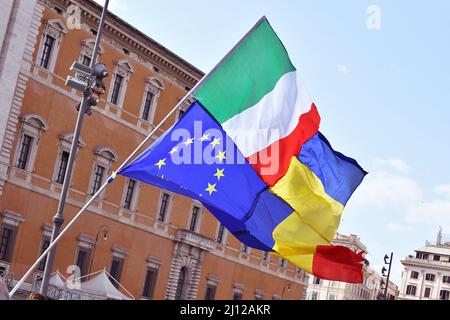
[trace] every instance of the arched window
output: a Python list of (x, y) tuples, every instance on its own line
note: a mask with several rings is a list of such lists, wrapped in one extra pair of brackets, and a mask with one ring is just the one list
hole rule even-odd
[[(104, 183), (108, 175), (112, 165), (117, 160), (117, 156), (115, 152), (111, 149), (106, 147), (98, 147), (95, 152), (95, 156), (92, 174), (88, 192), (91, 196), (95, 194), (100, 188)], [(104, 196), (104, 192), (102, 192), (99, 197), (102, 200)]]
[(112, 104), (119, 108), (122, 108), (125, 97), (127, 87), (130, 75), (133, 73), (133, 68), (128, 62), (124, 61), (115, 61), (114, 63), (115, 65), (113, 75), (111, 82), (108, 101)]
[(175, 296), (175, 300), (185, 300), (187, 296), (188, 287), (189, 283), (189, 272), (187, 268), (188, 267), (182, 267), (180, 270), (176, 293)]
[[(70, 151), (73, 139), (73, 133), (67, 133), (60, 135), (60, 144), (56, 161), (53, 177), (53, 181), (57, 183), (62, 185), (64, 182), (69, 159), (70, 155)], [(79, 136), (77, 152), (81, 146), (81, 148), (86, 147), (86, 142)], [(74, 164), (72, 171), (75, 166)]]
[[(81, 42), (81, 50), (79, 62), (89, 67), (92, 60), (92, 56), (94, 49), (95, 44), (95, 40), (93, 39), (87, 39), (82, 41)], [(99, 50), (99, 55), (103, 54), (103, 49), (100, 45)]]
[(62, 36), (68, 32), (67, 28), (62, 20), (48, 20), (45, 27), (43, 35), (42, 35), (39, 53), (37, 57), (37, 63), (39, 66), (52, 72), (54, 69), (59, 48), (62, 41)]
[(16, 151), (14, 162), (15, 167), (32, 173), (34, 165), (37, 152), (37, 148), (41, 133), (48, 130), (48, 126), (42, 117), (34, 114), (28, 114), (21, 117), (21, 129), (17, 146)]
[(159, 97), (162, 90), (164, 90), (164, 83), (160, 80), (154, 77), (150, 77), (145, 79), (145, 89), (143, 99), (141, 106), (140, 117), (143, 120), (152, 123), (154, 118), (155, 113)]

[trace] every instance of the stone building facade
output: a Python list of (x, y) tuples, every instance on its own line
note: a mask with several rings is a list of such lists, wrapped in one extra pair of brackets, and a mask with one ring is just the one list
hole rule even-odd
[[(310, 277), (307, 290), (307, 300), (377, 300), (382, 299), (384, 293), (380, 289), (380, 283), (387, 281), (378, 272), (369, 266), (369, 262), (367, 260), (363, 268), (363, 283), (359, 284), (354, 284), (325, 280), (314, 277)], [(339, 245), (348, 247), (357, 252), (363, 251), (367, 253), (367, 248), (356, 235), (344, 235), (338, 234), (333, 241), (333, 245)], [(393, 300), (397, 299), (399, 294), (398, 287), (390, 280), (387, 295), (388, 293), (388, 299)]]
[(402, 281), (400, 289), (400, 299), (405, 300), (450, 300), (450, 242), (443, 242), (441, 230), (437, 237), (436, 243), (431, 243), (427, 242), (425, 246), (416, 250), (414, 255), (410, 255), (401, 261), (404, 268), (402, 275)]
[[(75, 60), (86, 64), (90, 61), (102, 7), (90, 0), (1, 0), (0, 25), (0, 148), (0, 273), (6, 276), (10, 286), (14, 285), (49, 244), (53, 216), (57, 208), (77, 115), (76, 106), (80, 99), (79, 93), (65, 86), (70, 67)], [(137, 299), (300, 299), (304, 298), (307, 275), (282, 259), (243, 247), (201, 204), (185, 197), (119, 176), (92, 205), (59, 243), (53, 271), (69, 276), (75, 264), (81, 276), (106, 268)], [(93, 110), (92, 116), (86, 117), (82, 129), (65, 214), (66, 223), (73, 217), (111, 172), (116, 169), (203, 75), (201, 71), (115, 15), (108, 14), (99, 60), (107, 65), (110, 75), (106, 80), (107, 92)], [(39, 266), (21, 290), (26, 293), (39, 285), (43, 266)], [(165, 131), (182, 115), (185, 105), (162, 127), (153, 140)]]

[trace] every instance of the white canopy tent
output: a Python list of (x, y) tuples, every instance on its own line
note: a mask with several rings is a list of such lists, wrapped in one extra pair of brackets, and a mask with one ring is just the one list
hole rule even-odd
[[(96, 275), (96, 276), (87, 281), (81, 283), (81, 288), (80, 292), (84, 294), (95, 296), (95, 297), (104, 299), (123, 300), (134, 300), (134, 296), (130, 293), (115, 279), (105, 270), (100, 271), (82, 278), (90, 277)], [(111, 280), (118, 284), (127, 294), (126, 296), (116, 288), (111, 281)]]
[(51, 278), (49, 280), (49, 286), (55, 287), (56, 288), (62, 290), (66, 288), (67, 279), (66, 279), (57, 271), (56, 273), (52, 274)]

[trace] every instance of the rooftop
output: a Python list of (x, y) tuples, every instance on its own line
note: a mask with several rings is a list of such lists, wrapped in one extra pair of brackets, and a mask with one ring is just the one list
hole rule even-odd
[(446, 245), (441, 245), (439, 246), (426, 246), (416, 250), (414, 251), (419, 252), (423, 252), (427, 253), (443, 255), (450, 256), (450, 246)]

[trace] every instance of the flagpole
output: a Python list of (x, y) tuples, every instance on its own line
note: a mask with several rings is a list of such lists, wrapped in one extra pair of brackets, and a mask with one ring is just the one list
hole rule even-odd
[(118, 174), (162, 126), (175, 112), (178, 108), (186, 102), (189, 98), (204, 82), (208, 80), (229, 56), (233, 53), (235, 49), (239, 47), (248, 37), (266, 18), (264, 15), (255, 24), (232, 48), (213, 68), (210, 72), (202, 77), (197, 83), (179, 102), (165, 117), (130, 155), (111, 175), (107, 180), (100, 188), (81, 209), (68, 224), (50, 244), (49, 246), (41, 255), (14, 287), (9, 294), (11, 298), (39, 264), (51, 250), (55, 247), (58, 242), (67, 231), (90, 205), (101, 193), (106, 187), (114, 181)]

